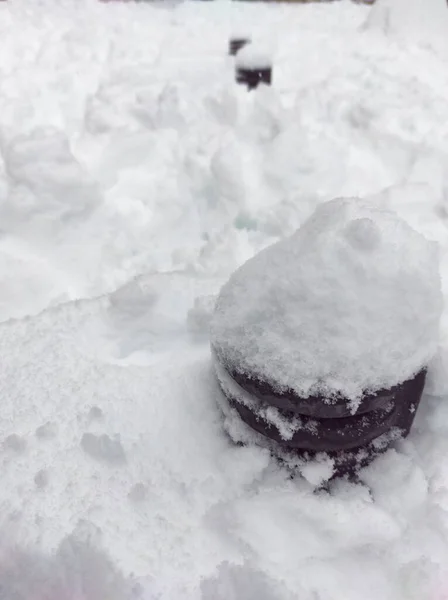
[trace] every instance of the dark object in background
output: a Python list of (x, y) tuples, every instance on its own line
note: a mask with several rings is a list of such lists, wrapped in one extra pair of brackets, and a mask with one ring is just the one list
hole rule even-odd
[(239, 51), (240, 50), (252, 41), (248, 38), (243, 38), (239, 37), (237, 38), (231, 38), (229, 41), (229, 55), (234, 56), (236, 56)]
[(267, 85), (271, 85), (272, 81), (272, 67), (237, 67), (236, 72), (236, 79), (237, 83), (247, 85), (249, 91), (250, 90), (257, 88), (260, 83), (263, 83)]

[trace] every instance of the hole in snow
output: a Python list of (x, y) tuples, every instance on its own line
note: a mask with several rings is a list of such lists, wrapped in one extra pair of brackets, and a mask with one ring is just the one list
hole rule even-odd
[(4, 444), (5, 449), (8, 449), (18, 453), (24, 452), (26, 448), (26, 440), (22, 437), (17, 434), (11, 434), (5, 439)]

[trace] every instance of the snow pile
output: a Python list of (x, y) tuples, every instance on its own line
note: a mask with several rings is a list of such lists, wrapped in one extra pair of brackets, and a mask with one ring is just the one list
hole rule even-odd
[[(0, 595), (9, 600), (244, 600), (317, 600), (427, 600), (448, 589), (448, 486), (447, 318), (442, 319), (442, 345), (411, 434), (362, 474), (372, 490), (338, 481), (329, 493), (311, 493), (331, 474), (332, 464), (322, 461), (299, 466), (304, 478), (291, 478), (235, 419), (231, 425), (247, 446), (232, 445), (223, 429), (222, 396), (211, 367), (209, 334), (216, 293), (234, 270), (262, 249), (297, 230), (322, 201), (341, 196), (376, 196), (375, 202), (391, 206), (420, 233), (440, 242), (443, 289), (448, 294), (447, 202), (448, 74), (445, 60), (413, 42), (417, 35), (390, 39), (360, 30), (370, 9), (353, 3), (173, 2), (99, 2), (95, 0), (0, 0), (0, 78), (2, 83), (0, 137), (0, 388), (2, 400), (0, 419)], [(228, 40), (237, 28), (275, 50), (274, 83), (250, 94), (235, 82), (235, 60), (228, 58)], [(352, 251), (360, 267), (373, 263), (373, 274), (379, 274), (381, 249)], [(335, 234), (349, 225), (335, 216), (327, 247), (351, 248), (348, 238)], [(77, 534), (79, 520), (89, 527), (86, 538)], [(408, 298), (400, 298), (408, 315)]]
[(291, 389), (301, 396), (341, 394), (351, 400), (359, 397), (365, 392), (388, 388), (409, 378), (428, 364), (437, 347), (442, 301), (436, 244), (428, 241), (392, 212), (374, 204), (356, 199), (339, 199), (320, 205), (314, 214), (294, 235), (264, 250), (235, 272), (219, 294), (212, 326), (212, 344), (220, 360), (232, 370), (268, 381), (278, 390)]
[(293, 600), (294, 596), (287, 592), (282, 585), (276, 584), (262, 572), (256, 570), (247, 565), (237, 566), (231, 565), (227, 563), (223, 563), (219, 568), (217, 576), (204, 581), (201, 586), (202, 596), (201, 600)]
[(440, 46), (444, 44), (448, 48), (445, 41), (448, 30), (448, 8), (445, 0), (377, 0), (372, 9), (366, 23), (366, 28), (373, 30), (377, 29), (390, 36), (404, 38), (414, 42)]
[[(69, 303), (36, 316), (0, 324), (2, 410), (0, 460), (3, 482), (0, 492), (0, 534), (5, 557), (0, 557), (0, 580), (8, 599), (37, 600), (77, 600), (198, 600), (251, 598), (251, 591), (261, 600), (333, 598), (337, 600), (422, 600), (441, 584), (448, 555), (445, 499), (447, 431), (446, 402), (432, 408), (419, 433), (363, 473), (373, 491), (371, 496), (364, 487), (337, 481), (329, 494), (311, 492), (329, 474), (331, 465), (321, 462), (305, 469), (305, 479), (291, 477), (287, 469), (280, 469), (264, 448), (232, 445), (222, 430), (222, 418), (217, 403), (221, 396), (211, 369), (208, 342), (197, 338), (185, 349), (177, 341), (188, 330), (187, 315), (198, 297), (210, 294), (209, 283), (197, 281), (182, 305), (179, 299), (183, 276), (161, 274), (149, 277), (111, 298)], [(149, 325), (138, 340), (138, 361), (126, 335), (141, 326), (143, 309), (148, 323), (160, 320), (158, 341)], [(112, 342), (123, 349), (120, 361), (107, 354), (106, 341), (98, 335), (101, 323)], [(116, 459), (118, 442), (123, 451), (126, 461)], [(85, 535), (76, 534), (81, 520)]]
[(71, 152), (68, 139), (63, 133), (53, 128), (37, 128), (29, 134), (16, 137), (4, 148), (4, 162), (10, 185), (10, 192), (7, 199), (0, 207), (0, 215), (3, 223), (7, 224), (9, 229), (15, 231), (23, 227), (37, 227), (45, 232), (54, 231), (58, 234), (65, 225), (84, 221), (100, 202), (99, 192), (95, 184), (84, 171)]
[(241, 49), (237, 54), (235, 62), (237, 67), (241, 69), (264, 69), (272, 66), (273, 60), (268, 49), (264, 48), (261, 44), (251, 43)]
[[(109, 292), (148, 270), (186, 269), (227, 275), (259, 249), (294, 231), (322, 200), (338, 196), (373, 194), (407, 177), (409, 165), (423, 138), (438, 158), (446, 146), (443, 122), (448, 124), (443, 62), (435, 60), (428, 72), (426, 53), (414, 54), (411, 66), (407, 53), (397, 48), (392, 62), (388, 43), (368, 44), (357, 27), (365, 18), (365, 10), (348, 4), (304, 7), (268, 6), (257, 3), (183, 3), (173, 10), (158, 10), (159, 3), (100, 3), (94, 0), (56, 4), (45, 0), (45, 11), (26, 1), (0, 4), (3, 51), (0, 60), (2, 125), (0, 135), (4, 164), (0, 164), (0, 215), (3, 229), (36, 244), (29, 249), (48, 262), (49, 272), (65, 273), (67, 279), (56, 278), (59, 297), (79, 298)], [(235, 29), (245, 30), (260, 48), (275, 48), (275, 85), (252, 94), (234, 82), (234, 61), (227, 56), (227, 41)], [(24, 284), (11, 314), (34, 313)]]

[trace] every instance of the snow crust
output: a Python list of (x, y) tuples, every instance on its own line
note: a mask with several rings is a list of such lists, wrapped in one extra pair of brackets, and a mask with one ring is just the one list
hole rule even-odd
[(366, 392), (386, 389), (409, 378), (428, 365), (437, 349), (442, 303), (437, 246), (423, 237), (395, 214), (373, 203), (354, 199), (339, 199), (322, 204), (295, 234), (262, 251), (239, 268), (224, 286), (218, 298), (212, 326), (212, 344), (220, 359), (233, 370), (269, 382), (277, 390), (292, 390), (302, 397), (319, 394), (329, 397), (339, 394), (352, 401)]

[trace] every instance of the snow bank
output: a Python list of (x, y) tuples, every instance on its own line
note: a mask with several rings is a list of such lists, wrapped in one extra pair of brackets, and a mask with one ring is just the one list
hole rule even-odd
[(371, 30), (379, 30), (389, 36), (406, 39), (415, 43), (423, 43), (430, 46), (435, 44), (439, 46), (444, 43), (448, 30), (448, 8), (445, 0), (377, 0), (372, 9), (367, 20), (365, 27)]
[(330, 396), (339, 393), (353, 400), (365, 392), (390, 387), (409, 378), (429, 363), (436, 350), (442, 303), (436, 244), (428, 241), (393, 213), (372, 203), (351, 199), (341, 199), (326, 203), (317, 208), (313, 216), (292, 236), (264, 250), (235, 272), (219, 294), (212, 326), (212, 344), (220, 359), (232, 370), (268, 380), (278, 390), (291, 389), (303, 397), (317, 393)]
[[(27, 600), (198, 600), (255, 598), (262, 600), (314, 600), (317, 596), (339, 600), (422, 600), (442, 582), (438, 565), (447, 565), (448, 555), (446, 514), (443, 509), (447, 438), (446, 403), (440, 402), (430, 413), (428, 423), (406, 442), (409, 446), (389, 453), (365, 473), (375, 499), (362, 487), (339, 482), (327, 493), (310, 493), (330, 471), (331, 465), (322, 463), (305, 468), (305, 479), (291, 478), (287, 469), (280, 469), (265, 448), (233, 446), (224, 434), (218, 402), (221, 396), (211, 370), (207, 340), (196, 339), (188, 348), (178, 346), (179, 334), (188, 329), (187, 316), (199, 296), (210, 293), (208, 283), (184, 284), (184, 303), (179, 298), (185, 276), (161, 274), (125, 287), (119, 294), (96, 300), (69, 303), (34, 317), (0, 324), (2, 415), (0, 423), (0, 464), (3, 481), (0, 491), (0, 581), (8, 598)], [(116, 461), (108, 442), (119, 439), (127, 461)], [(121, 349), (122, 361), (108, 354), (106, 335)], [(139, 331), (138, 361), (126, 335)], [(91, 452), (85, 438), (100, 441), (101, 452)], [(159, 341), (154, 337), (153, 324), (159, 324)]]
[(3, 152), (6, 171), (9, 178), (10, 190), (9, 196), (0, 208), (2, 220), (7, 223), (11, 230), (19, 231), (24, 227), (29, 229), (29, 224), (39, 227), (47, 232), (52, 230), (58, 233), (63, 226), (69, 223), (83, 221), (97, 206), (100, 200), (99, 191), (94, 183), (76, 160), (70, 149), (69, 142), (64, 133), (53, 128), (39, 128), (26, 135), (20, 135), (6, 144)]

